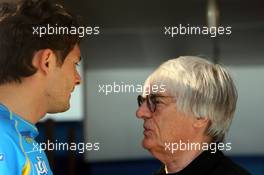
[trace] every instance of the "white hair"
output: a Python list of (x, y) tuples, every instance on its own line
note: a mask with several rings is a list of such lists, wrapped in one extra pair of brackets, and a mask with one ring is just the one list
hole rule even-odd
[(202, 58), (194, 56), (182, 56), (178, 58), (169, 60), (164, 63), (151, 74), (147, 79), (144, 86), (157, 85), (165, 85), (166, 91), (171, 95), (175, 97), (177, 109), (181, 110), (183, 112), (191, 114), (198, 118), (207, 116), (210, 121), (210, 126), (208, 127), (207, 134), (212, 137), (216, 141), (222, 141), (230, 126), (235, 111), (237, 99), (237, 92), (233, 81), (230, 75), (224, 67), (218, 64), (214, 64)]

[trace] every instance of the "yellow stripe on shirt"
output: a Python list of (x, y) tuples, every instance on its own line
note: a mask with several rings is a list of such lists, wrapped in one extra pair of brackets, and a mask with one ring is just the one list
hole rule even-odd
[(24, 166), (22, 171), (22, 175), (30, 175), (30, 160), (29, 162), (28, 158), (26, 158), (26, 162), (25, 166)]

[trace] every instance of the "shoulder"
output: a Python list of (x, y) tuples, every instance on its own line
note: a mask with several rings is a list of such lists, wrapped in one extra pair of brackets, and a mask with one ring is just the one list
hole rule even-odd
[[(15, 121), (4, 118), (0, 115), (0, 131), (1, 129), (0, 135), (0, 175), (1, 175), (1, 173), (8, 174), (15, 174), (20, 172), (20, 168), (19, 167), (23, 167), (24, 163), (25, 163), (26, 159), (23, 152), (20, 147), (20, 136), (15, 127)], [(17, 169), (14, 169), (14, 167), (17, 167)]]
[(216, 167), (215, 172), (221, 172), (222, 174), (229, 175), (251, 175), (248, 171), (234, 162), (229, 158), (226, 156), (224, 154), (218, 164), (217, 169)]
[(3, 141), (4, 142), (10, 138), (19, 138), (19, 134), (16, 129), (16, 124), (14, 120), (11, 120), (7, 117), (5, 117), (1, 116), (1, 112), (0, 114), (0, 131), (1, 129), (0, 136), (0, 145)]

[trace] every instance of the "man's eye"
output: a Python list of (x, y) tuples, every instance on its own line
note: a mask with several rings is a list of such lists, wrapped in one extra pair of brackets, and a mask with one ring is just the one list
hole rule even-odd
[(159, 98), (156, 98), (154, 101), (154, 103), (158, 105), (159, 104), (165, 104), (164, 101)]
[(159, 104), (163, 103), (163, 102), (159, 100), (155, 100), (155, 104)]

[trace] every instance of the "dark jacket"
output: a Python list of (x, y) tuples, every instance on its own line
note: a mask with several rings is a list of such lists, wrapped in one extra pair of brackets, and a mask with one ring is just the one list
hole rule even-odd
[[(250, 175), (250, 173), (241, 167), (236, 164), (222, 153), (221, 151), (217, 151), (216, 153), (212, 153), (209, 151), (204, 151), (204, 152), (200, 154), (197, 158), (192, 161), (189, 165), (179, 172), (170, 174), (171, 175)], [(153, 174), (156, 175), (166, 175), (164, 165), (160, 171), (160, 172)]]

